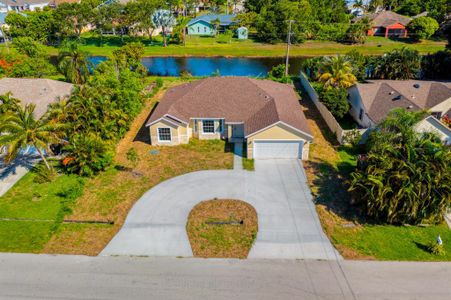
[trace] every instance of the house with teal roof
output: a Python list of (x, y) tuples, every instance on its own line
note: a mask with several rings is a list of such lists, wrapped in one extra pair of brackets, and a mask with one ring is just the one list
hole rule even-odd
[(217, 14), (206, 14), (208, 15), (203, 15), (195, 18), (190, 21), (186, 26), (188, 35), (194, 35), (213, 36), (217, 34), (215, 27), (215, 20), (219, 20), (219, 24), (218, 33), (222, 33), (226, 31), (231, 26), (236, 24), (235, 20), (234, 22), (235, 15)]

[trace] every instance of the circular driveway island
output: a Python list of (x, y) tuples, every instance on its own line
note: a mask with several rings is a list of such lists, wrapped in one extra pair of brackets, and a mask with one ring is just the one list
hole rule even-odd
[(195, 205), (202, 201), (216, 198), (223, 199), (243, 199), (256, 209), (258, 216), (258, 235), (247, 258), (316, 259), (336, 260), (341, 258), (322, 230), (312, 199), (304, 171), (299, 161), (295, 159), (268, 159), (255, 161), (255, 171), (231, 170), (202, 171), (185, 174), (163, 182), (145, 193), (132, 208), (122, 228), (101, 253), (100, 255), (168, 256), (177, 257), (192, 257), (193, 255), (186, 231), (186, 225), (189, 213)]

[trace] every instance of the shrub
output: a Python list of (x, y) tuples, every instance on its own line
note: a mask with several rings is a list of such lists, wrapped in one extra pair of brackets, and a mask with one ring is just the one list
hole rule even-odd
[(422, 74), (423, 77), (429, 79), (443, 79), (447, 80), (451, 79), (451, 52), (450, 48), (445, 50), (439, 51), (435, 53), (424, 56), (421, 62)]
[(324, 24), (320, 26), (318, 31), (316, 33), (315, 38), (316, 40), (333, 41), (339, 41), (344, 40), (349, 26), (348, 24), (334, 23), (336, 24)]
[(230, 30), (226, 30), (223, 34), (219, 34), (217, 38), (217, 43), (223, 43), (221, 44), (230, 43), (231, 41), (233, 36), (233, 32)]
[(133, 166), (134, 167), (136, 167), (139, 161), (139, 156), (135, 148), (131, 148), (127, 151), (126, 155), (127, 159)]
[(69, 145), (63, 149), (68, 153), (62, 163), (69, 173), (75, 173), (84, 176), (91, 176), (106, 169), (111, 164), (113, 157), (113, 153), (112, 148), (109, 144), (93, 133), (89, 134), (85, 134), (76, 136), (75, 135)]
[(33, 38), (27, 37), (18, 37), (13, 40), (13, 45), (17, 50), (19, 53), (24, 54), (30, 57), (34, 57), (41, 56), (45, 55), (42, 45), (32, 39)]
[(156, 79), (156, 84), (158, 88), (161, 88), (162, 87), (164, 83), (163, 79), (159, 77), (159, 78)]
[(363, 167), (351, 174), (352, 180), (350, 190), (356, 192), (356, 196), (369, 216), (381, 222), (396, 224), (438, 223), (443, 221), (443, 215), (451, 204), (451, 188), (449, 184), (451, 177), (451, 156), (450, 150), (438, 137), (431, 133), (418, 134), (415, 130), (415, 125), (424, 118), (424, 112), (411, 112), (399, 107), (391, 111), (385, 120), (380, 123), (376, 129), (371, 131), (367, 146), (369, 151)]
[(269, 79), (280, 82), (286, 82), (288, 78), (285, 75), (285, 64), (281, 64), (274, 66), (267, 74)]
[(407, 30), (408, 32), (410, 37), (415, 40), (427, 39), (431, 37), (439, 28), (439, 24), (438, 23), (435, 19), (428, 17), (420, 17), (411, 21), (407, 26)]
[(371, 23), (368, 18), (364, 18), (355, 23), (350, 25), (346, 32), (346, 41), (350, 42), (355, 44), (356, 43), (364, 44), (366, 40), (367, 36), (367, 31), (372, 28), (371, 27)]
[(370, 67), (374, 69), (374, 73), (375, 77), (382, 79), (399, 80), (404, 80), (413, 79), (418, 77), (421, 65), (421, 56), (417, 50), (410, 49), (406, 47), (399, 49), (395, 49), (391, 51), (386, 53), (382, 56), (375, 59)]
[(40, 184), (54, 181), (58, 175), (57, 171), (54, 168), (48, 169), (43, 164), (39, 164), (34, 167), (34, 170), (36, 174), (36, 175), (33, 181)]
[(354, 130), (347, 131), (344, 135), (343, 138), (343, 142), (347, 144), (349, 144), (354, 147), (357, 147), (359, 144), (362, 138), (362, 134), (356, 129), (352, 129)]
[(324, 89), (321, 94), (320, 97), (321, 102), (327, 107), (334, 117), (338, 118), (342, 118), (348, 112), (350, 108), (349, 103), (347, 98), (348, 94), (346, 89), (342, 88), (331, 88), (327, 89)]
[(430, 244), (429, 242), (428, 248), (427, 246), (429, 252), (432, 254), (440, 256), (444, 256), (446, 253), (445, 249), (444, 249), (443, 245), (439, 244), (436, 242), (431, 242)]

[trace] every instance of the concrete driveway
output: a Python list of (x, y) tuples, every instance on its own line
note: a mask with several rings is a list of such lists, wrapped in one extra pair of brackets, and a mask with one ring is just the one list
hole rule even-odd
[(216, 198), (225, 199), (237, 199), (245, 201), (254, 206), (257, 212), (259, 229), (255, 243), (250, 252), (249, 258), (280, 258), (337, 260), (341, 258), (323, 232), (314, 206), (304, 171), (298, 160), (292, 159), (279, 160), (256, 160), (255, 171), (231, 170), (205, 171), (191, 173), (167, 180), (148, 191), (134, 206), (130, 212), (123, 227), (102, 252), (101, 255), (173, 256), (189, 257), (193, 256), (185, 228), (188, 216), (192, 208), (199, 202)]

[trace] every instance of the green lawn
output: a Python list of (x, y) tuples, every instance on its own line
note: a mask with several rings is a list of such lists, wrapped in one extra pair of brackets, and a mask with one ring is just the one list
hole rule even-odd
[[(257, 42), (251, 39), (247, 40), (232, 39), (230, 43), (218, 43), (218, 39), (213, 37), (188, 37), (186, 46), (170, 44), (168, 47), (162, 47), (161, 38), (157, 36), (156, 41), (151, 42), (146, 38), (133, 38), (125, 37), (124, 42), (141, 41), (146, 45), (145, 50), (145, 56), (227, 56), (260, 57), (276, 57), (285, 56), (286, 50), (286, 44), (282, 43), (278, 44), (265, 44)], [(308, 41), (302, 44), (292, 46), (290, 52), (292, 56), (313, 56), (343, 54), (353, 49), (357, 49), (364, 54), (371, 55), (380, 55), (388, 51), (405, 46), (416, 49), (422, 53), (427, 53), (434, 52), (445, 49), (446, 41), (425, 41), (418, 43), (411, 43), (407, 40), (401, 41), (386, 39), (382, 37), (369, 37), (365, 45), (348, 45), (334, 42), (320, 41)], [(114, 50), (118, 49), (122, 44), (120, 37), (107, 37), (100, 43), (98, 38), (88, 33), (82, 36), (83, 49), (89, 51), (92, 55), (101, 56), (110, 56)], [(59, 49), (52, 47), (47, 47), (49, 54), (56, 55)]]
[[(400, 260), (423, 261), (451, 261), (451, 230), (445, 225), (440, 225), (428, 227), (420, 227), (414, 226), (408, 227), (402, 226), (380, 225), (365, 225), (361, 228), (356, 229), (350, 228), (336, 228), (332, 237), (333, 242), (353, 249), (361, 253), (366, 256), (370, 256), (382, 260)], [(439, 233), (442, 239), (446, 253), (443, 257), (428, 253), (427, 247), (430, 242), (435, 242)]]
[[(363, 223), (356, 227), (349, 227), (342, 223), (336, 225), (331, 235), (333, 242), (339, 245), (351, 248), (365, 256), (369, 256), (382, 260), (401, 260), (432, 261), (451, 260), (451, 231), (446, 224), (436, 225), (427, 227), (411, 226), (377, 225)], [(337, 151), (339, 159), (336, 163), (336, 170), (343, 176), (348, 177), (350, 172), (354, 170), (357, 164), (355, 152), (349, 147), (339, 147)], [(427, 247), (430, 242), (435, 242), (439, 233), (443, 241), (446, 252), (446, 256), (439, 256), (433, 255), (428, 252)]]
[(246, 170), (250, 171), (254, 171), (255, 167), (254, 166), (254, 159), (249, 159), (245, 157), (242, 158), (243, 169)]
[[(353, 199), (347, 191), (347, 181), (350, 177), (350, 173), (356, 168), (358, 151), (351, 148), (337, 145), (334, 137), (314, 106), (309, 100), (303, 101), (304, 111), (314, 136), (314, 143), (310, 146), (309, 161), (304, 163), (308, 179), (312, 192), (315, 197), (316, 206), (323, 228), (334, 245), (346, 259), (406, 260), (421, 261), (451, 261), (451, 231), (445, 224), (435, 225), (427, 227), (413, 226), (397, 226), (382, 224), (374, 224), (358, 211), (358, 207), (351, 204)], [(431, 254), (427, 251), (427, 244), (435, 241), (440, 233), (446, 252), (446, 256), (438, 256)], [(303, 93), (303, 98), (308, 97)]]
[(37, 174), (33, 171), (27, 174), (10, 190), (5, 195), (0, 198), (0, 218), (5, 219), (28, 219), (23, 221), (3, 220), (0, 221), (0, 251), (13, 252), (40, 252), (50, 237), (52, 233), (59, 225), (58, 217), (64, 208), (66, 199), (64, 193), (75, 186), (79, 184), (78, 177), (70, 175), (59, 175), (56, 180), (50, 183), (37, 183), (33, 181)]

